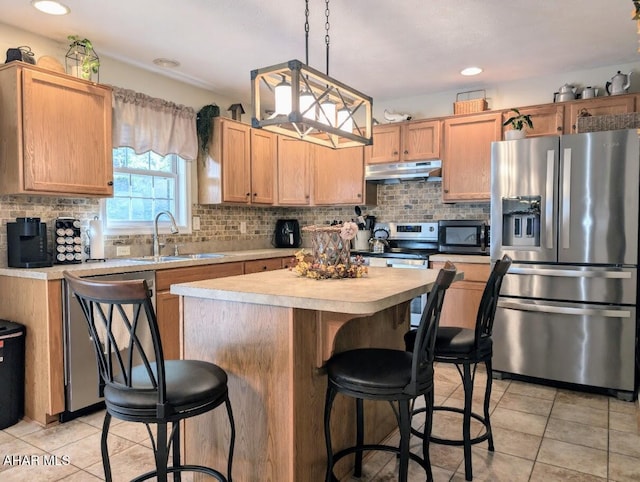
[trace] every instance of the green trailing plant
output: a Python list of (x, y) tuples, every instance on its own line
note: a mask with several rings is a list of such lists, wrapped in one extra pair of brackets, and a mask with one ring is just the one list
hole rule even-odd
[(514, 130), (522, 130), (526, 126), (533, 129), (533, 125), (530, 115), (521, 114), (519, 110), (514, 108), (508, 112), (513, 112), (517, 114), (509, 118), (503, 123), (503, 126), (511, 125)]
[(85, 38), (83, 39), (76, 35), (70, 35), (66, 38), (71, 41), (69, 52), (74, 55), (76, 59), (80, 61), (80, 73), (82, 78), (87, 80), (91, 79), (91, 74), (98, 74), (100, 65), (100, 61), (94, 49), (91, 41)]

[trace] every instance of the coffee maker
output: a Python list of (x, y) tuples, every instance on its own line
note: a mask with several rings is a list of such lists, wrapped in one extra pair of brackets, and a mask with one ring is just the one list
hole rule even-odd
[(20, 268), (35, 268), (52, 266), (52, 261), (51, 257), (47, 251), (47, 238), (46, 223), (41, 223), (39, 218), (26, 218), (16, 218), (16, 222), (11, 222), (7, 223), (7, 234), (8, 266)]

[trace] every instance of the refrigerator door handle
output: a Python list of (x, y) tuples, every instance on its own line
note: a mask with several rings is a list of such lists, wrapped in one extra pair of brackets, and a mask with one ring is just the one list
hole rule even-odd
[(547, 173), (545, 187), (545, 223), (546, 245), (546, 249), (553, 249), (553, 215), (554, 193), (555, 150), (547, 150)]
[(510, 309), (522, 311), (526, 311), (548, 313), (579, 316), (599, 316), (611, 318), (631, 318), (631, 312), (627, 310), (613, 310), (593, 308), (576, 308), (564, 306), (543, 305), (537, 304), (514, 301), (507, 301), (502, 299), (498, 301), (498, 307), (506, 309)]
[(586, 278), (628, 279), (631, 279), (632, 275), (631, 271), (587, 271), (564, 269), (525, 268), (511, 267), (508, 272), (509, 274), (528, 275), (550, 276), (563, 277)]
[(570, 225), (571, 203), (571, 160), (572, 148), (565, 148), (563, 154), (563, 169), (562, 192), (562, 229), (561, 236), (563, 249), (570, 249)]

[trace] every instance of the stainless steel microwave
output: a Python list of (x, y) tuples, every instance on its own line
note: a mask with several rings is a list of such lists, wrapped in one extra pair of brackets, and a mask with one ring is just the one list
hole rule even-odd
[(441, 220), (438, 224), (438, 229), (439, 251), (443, 253), (462, 254), (472, 254), (489, 255), (489, 247), (490, 241), (489, 230), (489, 226), (484, 220)]

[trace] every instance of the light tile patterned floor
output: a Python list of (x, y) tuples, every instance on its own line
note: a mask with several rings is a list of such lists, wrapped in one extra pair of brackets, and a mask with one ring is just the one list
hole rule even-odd
[[(508, 482), (599, 481), (640, 481), (640, 437), (639, 414), (635, 404), (600, 395), (558, 389), (516, 381), (494, 380), (491, 406), (494, 431), (495, 453), (488, 452), (485, 443), (473, 446), (474, 481)], [(0, 432), (0, 478), (1, 482), (24, 481), (35, 482), (45, 481), (86, 482), (103, 479), (99, 445), (99, 437), (103, 414), (98, 413), (46, 429), (23, 421)], [(115, 482), (129, 480), (153, 467), (150, 445), (145, 427), (113, 419), (109, 441)], [(462, 448), (432, 444), (430, 452), (435, 482), (465, 481)], [(463, 395), (458, 374), (454, 367), (442, 365), (436, 367), (436, 403), (462, 406)], [(396, 456), (386, 453), (372, 453), (365, 461), (363, 478), (348, 480), (367, 482), (397, 480)], [(439, 412), (434, 419), (434, 433), (459, 437), (461, 420), (451, 413)], [(483, 373), (478, 373), (474, 398), (474, 409), (479, 411), (485, 378)], [(410, 463), (410, 478), (412, 482), (425, 480), (424, 473), (417, 464)], [(420, 452), (420, 441), (416, 438), (412, 443), (412, 450)], [(418, 418), (413, 425), (421, 424)]]

